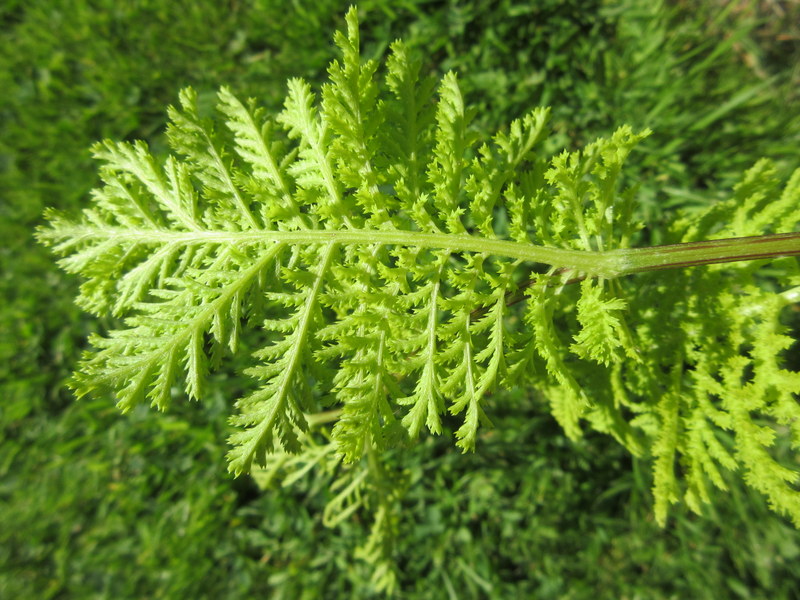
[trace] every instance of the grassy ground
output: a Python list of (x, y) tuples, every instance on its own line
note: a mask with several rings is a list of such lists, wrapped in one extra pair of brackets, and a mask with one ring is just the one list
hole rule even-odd
[[(109, 398), (75, 403), (62, 386), (91, 331), (107, 326), (84, 318), (71, 302), (77, 282), (67, 279), (30, 237), (45, 205), (76, 211), (97, 181), (87, 147), (98, 138), (143, 139), (161, 150), (165, 109), (183, 85), (192, 85), (207, 99), (221, 83), (277, 108), (289, 75), (319, 80), (332, 53), (330, 39), (346, 8), (343, 2), (320, 0), (281, 6), (269, 1), (179, 2), (89, 0), (6, 0), (0, 4), (0, 290), (0, 598), (297, 598), (370, 597), (370, 568), (351, 551), (365, 539), (365, 524), (355, 518), (332, 530), (322, 526), (321, 511), (330, 493), (311, 476), (288, 488), (262, 492), (248, 479), (232, 480), (223, 468), (229, 399), (242, 384), (223, 372), (206, 404), (179, 406), (167, 416), (142, 410), (121, 418)], [(538, 104), (552, 104), (559, 139), (576, 145), (625, 122), (656, 130), (634, 168), (644, 177), (642, 217), (651, 225), (643, 234), (657, 242), (663, 212), (715, 200), (720, 189), (760, 156), (774, 157), (785, 170), (797, 166), (800, 131), (798, 8), (795, 3), (688, 3), (476, 0), (469, 3), (373, 0), (361, 4), (366, 54), (379, 56), (398, 35), (425, 54), (431, 71), (458, 70), (468, 98), (480, 106), (479, 127), (494, 128)], [(577, 445), (566, 441), (532, 396), (521, 393), (496, 400), (497, 427), (475, 456), (460, 456), (447, 439), (428, 440), (390, 463), (411, 482), (402, 503), (397, 560), (403, 597), (484, 598), (793, 598), (799, 577), (800, 535), (736, 483), (702, 519), (679, 512), (664, 531), (651, 522), (648, 463), (634, 463), (610, 440), (594, 435)]]

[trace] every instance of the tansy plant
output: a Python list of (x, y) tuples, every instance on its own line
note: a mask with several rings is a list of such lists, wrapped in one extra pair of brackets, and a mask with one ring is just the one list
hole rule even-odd
[[(209, 370), (238, 351), (241, 330), (260, 327), (263, 346), (252, 356), (253, 391), (235, 401), (229, 463), (236, 475), (299, 451), (309, 462), (374, 460), (388, 448), (418, 439), (423, 429), (442, 433), (444, 414), (456, 424), (456, 444), (465, 451), (480, 450), (480, 431), (490, 426), (489, 399), (495, 391), (512, 388), (536, 389), (568, 436), (576, 439), (587, 426), (611, 435), (636, 456), (652, 456), (656, 518), (664, 524), (668, 506), (682, 497), (695, 512), (709, 499), (709, 486), (725, 489), (724, 471), (737, 471), (779, 511), (800, 525), (798, 470), (776, 460), (772, 449), (781, 435), (800, 446), (800, 374), (783, 366), (792, 340), (781, 321), (800, 296), (799, 252), (800, 170), (782, 187), (770, 162), (762, 160), (747, 172), (728, 200), (673, 222), (665, 235), (673, 245), (631, 248), (642, 226), (635, 221), (636, 190), (621, 181), (625, 158), (648, 133), (624, 127), (582, 149), (548, 156), (541, 148), (548, 133), (548, 109), (537, 108), (485, 142), (476, 135), (453, 72), (437, 83), (420, 76), (420, 65), (401, 42), (393, 44), (382, 76), (376, 62), (360, 59), (356, 11), (347, 14), (347, 32), (334, 36), (342, 58), (332, 63), (319, 99), (302, 79), (289, 80), (284, 110), (273, 117), (221, 88), (216, 119), (201, 118), (192, 89), (180, 93), (180, 108), (170, 108), (169, 140), (174, 154), (157, 163), (144, 144), (104, 142), (94, 148), (104, 184), (78, 220), (51, 211), (38, 237), (60, 255), (62, 268), (85, 278), (78, 300), (88, 311), (121, 317), (121, 328), (94, 338), (71, 384), (79, 395), (115, 393), (123, 412), (144, 401), (165, 410), (175, 395), (201, 399)], [(309, 422), (333, 424), (322, 447), (307, 434)], [(369, 478), (356, 469), (339, 502)]]

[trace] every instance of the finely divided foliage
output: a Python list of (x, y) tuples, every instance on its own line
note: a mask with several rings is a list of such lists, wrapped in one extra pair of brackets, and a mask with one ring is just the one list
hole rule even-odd
[[(253, 354), (254, 389), (236, 402), (229, 468), (242, 474), (274, 452), (297, 451), (306, 437), (307, 415), (329, 405), (340, 412), (331, 434), (338, 455), (351, 462), (417, 437), (424, 428), (438, 434), (455, 421), (457, 443), (464, 451), (475, 449), (493, 391), (522, 386), (538, 391), (568, 435), (576, 438), (585, 424), (614, 436), (633, 453), (654, 458), (656, 516), (663, 524), (669, 504), (683, 496), (694, 511), (710, 498), (709, 485), (725, 490), (724, 471), (742, 470), (747, 483), (765, 494), (775, 509), (800, 523), (797, 469), (777, 460), (771, 451), (780, 435), (800, 446), (799, 374), (782, 367), (791, 340), (781, 322), (785, 307), (797, 302), (800, 279), (795, 258), (773, 259), (770, 281), (758, 277), (759, 262), (644, 274), (624, 279), (624, 253), (639, 228), (633, 218), (635, 189), (624, 188), (620, 173), (626, 157), (646, 134), (625, 127), (579, 151), (546, 157), (541, 149), (547, 130), (548, 110), (537, 108), (486, 143), (477, 140), (454, 73), (435, 83), (420, 76), (420, 67), (400, 41), (394, 44), (382, 78), (377, 63), (360, 59), (356, 11), (347, 14), (347, 32), (335, 35), (342, 59), (333, 62), (319, 101), (304, 80), (290, 80), (284, 110), (274, 118), (222, 88), (215, 120), (202, 117), (193, 90), (182, 91), (168, 134), (174, 154), (159, 164), (143, 144), (105, 142), (94, 147), (104, 183), (78, 221), (50, 212), (50, 225), (38, 234), (61, 255), (62, 267), (85, 278), (78, 301), (89, 311), (123, 317), (121, 328), (94, 338), (73, 382), (78, 395), (114, 391), (124, 412), (144, 401), (164, 410), (182, 386), (189, 397), (201, 399), (208, 371), (238, 349), (241, 327), (259, 327), (263, 347)], [(671, 234), (675, 242), (793, 230), (800, 219), (800, 173), (781, 192), (770, 164), (763, 161), (750, 170), (730, 201), (674, 224)]]

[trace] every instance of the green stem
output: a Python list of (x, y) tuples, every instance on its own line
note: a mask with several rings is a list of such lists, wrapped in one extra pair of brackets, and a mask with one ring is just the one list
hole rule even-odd
[(243, 245), (273, 243), (292, 245), (331, 244), (365, 244), (433, 248), (455, 252), (477, 252), (549, 265), (560, 272), (573, 274), (576, 278), (597, 277), (611, 279), (639, 272), (800, 254), (800, 232), (724, 239), (648, 247), (595, 251), (551, 247), (498, 239), (491, 239), (469, 234), (448, 234), (390, 229), (384, 230), (359, 230), (355, 229), (286, 231), (266, 230), (230, 232), (200, 231), (171, 231), (160, 229), (132, 229), (112, 227), (98, 227), (93, 224), (70, 225), (38, 231), (40, 240), (56, 247), (71, 247), (80, 242), (113, 240), (117, 243), (144, 244), (224, 244)]
[(626, 264), (618, 276), (641, 272), (749, 260), (753, 260), (800, 254), (800, 233), (787, 233), (703, 241), (621, 250), (615, 251), (624, 254)]
[[(800, 255), (800, 232), (747, 237), (731, 238), (638, 248), (613, 250), (597, 254), (618, 256), (619, 270), (608, 279), (644, 272), (757, 259), (772, 258), (781, 256)], [(537, 279), (531, 279), (519, 285), (516, 291), (506, 295), (506, 304), (510, 306), (524, 300), (526, 296), (525, 289), (533, 285)], [(571, 273), (575, 276), (561, 283), (566, 285), (578, 282), (593, 275), (579, 272), (571, 267), (561, 267), (556, 271), (567, 274)], [(795, 288), (784, 293), (788, 301), (793, 302), (800, 298), (800, 288)], [(473, 313), (476, 318), (487, 311), (485, 307)]]

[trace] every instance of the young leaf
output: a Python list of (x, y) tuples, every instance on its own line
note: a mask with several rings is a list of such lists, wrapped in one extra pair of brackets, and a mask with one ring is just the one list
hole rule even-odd
[[(724, 471), (742, 471), (744, 480), (800, 526), (798, 471), (773, 456), (780, 435), (800, 448), (800, 374), (786, 367), (786, 354), (794, 343), (785, 324), (786, 309), (800, 298), (798, 261), (780, 255), (799, 253), (800, 171), (782, 189), (768, 160), (748, 171), (729, 200), (675, 220), (667, 232), (675, 246), (629, 249), (641, 225), (634, 218), (635, 187), (624, 176), (624, 161), (647, 134), (624, 126), (580, 150), (544, 156), (548, 111), (538, 108), (486, 141), (469, 127), (474, 111), (465, 105), (455, 74), (447, 73), (436, 88), (401, 42), (393, 44), (384, 79), (376, 63), (360, 58), (357, 12), (352, 8), (335, 40), (342, 57), (331, 64), (319, 103), (307, 82), (291, 79), (283, 111), (273, 118), (222, 88), (215, 116), (202, 118), (191, 89), (180, 94), (180, 108), (170, 109), (169, 141), (175, 153), (159, 164), (144, 145), (107, 142), (95, 146), (103, 183), (78, 219), (49, 212), (50, 225), (37, 234), (60, 255), (63, 268), (85, 278), (78, 302), (95, 313), (112, 313), (124, 320), (105, 336), (96, 336), (72, 382), (79, 395), (114, 392), (123, 411), (144, 400), (164, 409), (182, 386), (190, 397), (202, 398), (205, 375), (238, 346), (248, 323), (263, 322), (251, 373), (258, 385), (237, 402), (229, 468), (239, 474), (268, 461), (271, 452), (296, 451), (309, 413), (329, 405), (339, 415), (331, 430), (332, 446), (348, 463), (415, 439), (425, 428), (437, 434), (453, 429), (462, 450), (478, 450), (494, 392), (521, 386), (544, 398), (568, 436), (577, 439), (586, 425), (611, 435), (634, 454), (653, 457), (656, 519), (664, 524), (668, 506), (683, 497), (693, 511), (712, 499), (711, 489), (725, 489)], [(338, 516), (347, 514), (363, 477), (340, 492)], [(769, 280), (761, 274), (764, 261), (711, 265), (745, 258), (769, 260)], [(382, 562), (377, 542), (368, 544), (364, 554)], [(391, 523), (384, 511), (377, 530)], [(669, 272), (662, 268), (708, 264)]]

